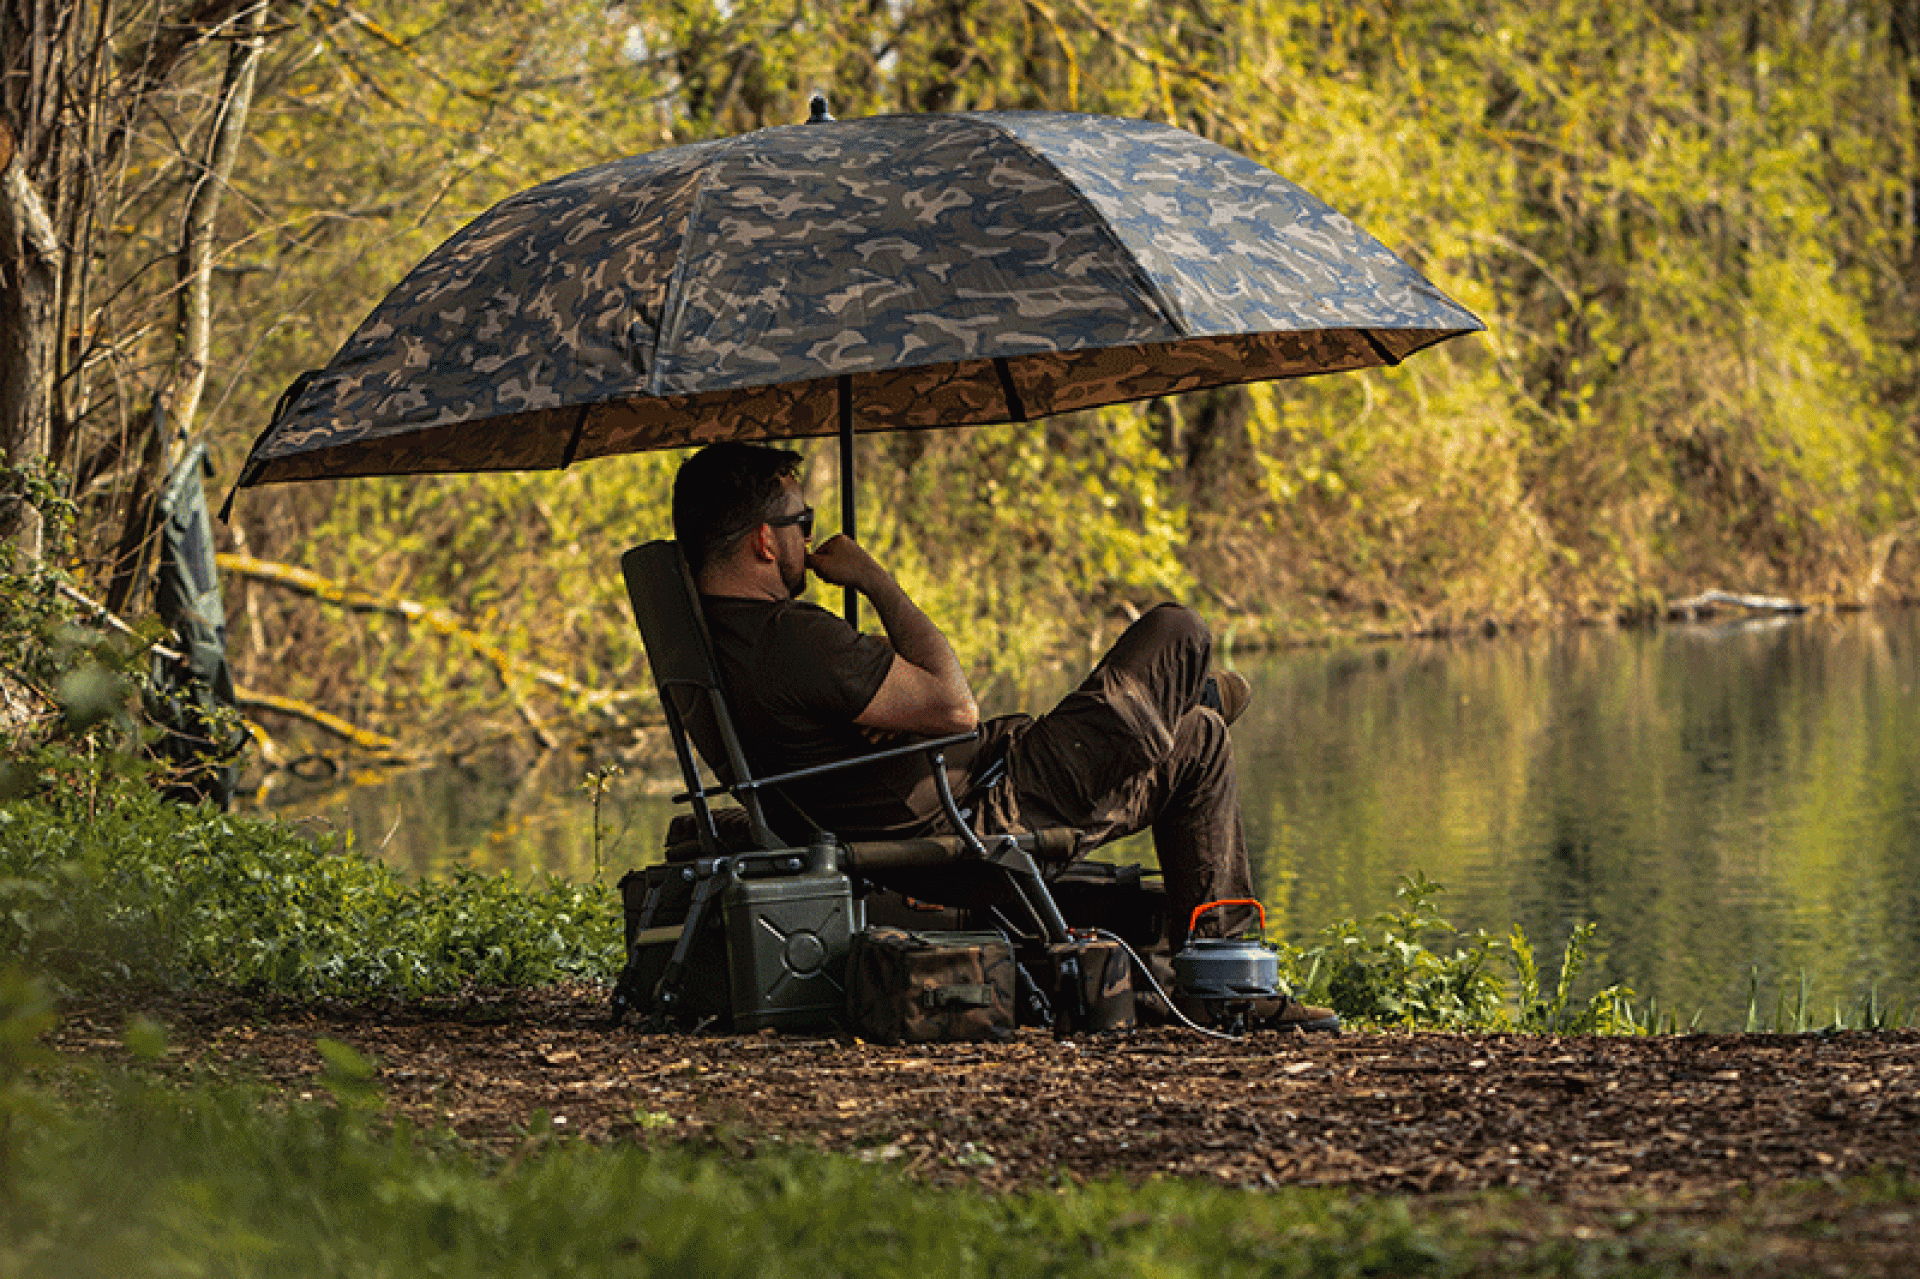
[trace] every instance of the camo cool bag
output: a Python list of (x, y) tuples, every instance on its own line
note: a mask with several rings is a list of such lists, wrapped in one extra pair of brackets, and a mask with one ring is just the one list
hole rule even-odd
[(847, 988), (849, 1022), (854, 1033), (869, 1041), (889, 1044), (993, 1040), (1007, 1040), (1014, 1032), (1014, 962), (1008, 941), (995, 932), (922, 933), (875, 925), (853, 936), (849, 958)]

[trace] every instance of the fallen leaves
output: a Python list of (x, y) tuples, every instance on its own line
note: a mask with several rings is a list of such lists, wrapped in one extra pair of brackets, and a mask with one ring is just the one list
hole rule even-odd
[[(1105, 1177), (1190, 1176), (1249, 1186), (1320, 1184), (1419, 1194), (1515, 1186), (1565, 1200), (1616, 1199), (1625, 1191), (1712, 1197), (1764, 1183), (1914, 1166), (1911, 1134), (1920, 1118), (1920, 1033), (1598, 1039), (1427, 1034), (1255, 1035), (1228, 1045), (1164, 1029), (1060, 1042), (1034, 1031), (1001, 1045), (874, 1046), (849, 1038), (651, 1036), (605, 1028), (602, 992), (581, 986), (502, 999), (483, 1022), (467, 1007), (297, 1008), (276, 1016), (212, 1004), (164, 1009), (175, 1051), (149, 1069), (162, 1073), (208, 1068), (304, 1094), (321, 1068), (314, 1040), (336, 1038), (379, 1062), (378, 1085), (391, 1112), (508, 1151), (545, 1115), (550, 1126), (595, 1141), (801, 1141), (896, 1165), (924, 1180), (1002, 1188)], [(126, 1057), (110, 1034), (126, 1010), (76, 1010), (52, 1039), (73, 1057)]]

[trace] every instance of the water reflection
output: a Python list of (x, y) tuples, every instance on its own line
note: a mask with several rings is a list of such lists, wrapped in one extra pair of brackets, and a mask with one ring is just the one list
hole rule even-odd
[[(1593, 981), (1620, 981), (1710, 1028), (1739, 1028), (1755, 971), (1768, 1019), (1783, 984), (1794, 998), (1804, 974), (1825, 1016), (1878, 984), (1884, 999), (1920, 994), (1920, 892), (1912, 873), (1920, 830), (1919, 613), (1895, 613), (1632, 632), (1585, 630), (1462, 642), (1397, 644), (1244, 656), (1235, 663), (1255, 681), (1256, 701), (1236, 728), (1249, 837), (1270, 920), (1298, 939), (1329, 921), (1387, 907), (1399, 878), (1419, 871), (1450, 886), (1441, 905), (1458, 925), (1503, 934), (1518, 923), (1547, 959), (1582, 920), (1600, 926)], [(520, 759), (502, 757), (281, 795), (282, 810), (342, 830), (407, 870), (430, 875), (461, 865), (555, 871), (578, 879), (620, 871), (658, 856), (675, 779), (637, 771), (610, 780), (596, 821), (586, 774), (600, 762), (591, 754), (560, 752)], [(1150, 861), (1151, 847), (1138, 840), (1123, 855)]]
[(665, 774), (619, 771), (602, 784), (597, 805), (590, 775), (610, 762), (590, 750), (530, 751), (505, 745), (463, 759), (408, 769), (382, 769), (294, 778), (278, 775), (263, 796), (265, 807), (320, 834), (332, 834), (416, 876), (444, 875), (458, 868), (557, 874), (574, 880), (617, 879), (627, 868), (657, 860), (673, 810), (668, 798), (681, 788)]
[(1542, 950), (1586, 919), (1599, 924), (1598, 977), (1625, 982), (1681, 1014), (1721, 1028), (1743, 1023), (1755, 969), (1768, 1019), (1783, 979), (1797, 992), (1803, 972), (1825, 1006), (1862, 996), (1877, 978), (1884, 994), (1915, 991), (1920, 943), (1909, 876), (1916, 819), (1915, 616), (1902, 614), (1625, 633), (1591, 632), (1282, 656), (1264, 664), (1257, 716), (1246, 733), (1249, 820), (1267, 891), (1294, 932), (1387, 903), (1394, 877), (1419, 869), (1453, 886), (1446, 903), (1456, 923), (1502, 933), (1518, 922)]

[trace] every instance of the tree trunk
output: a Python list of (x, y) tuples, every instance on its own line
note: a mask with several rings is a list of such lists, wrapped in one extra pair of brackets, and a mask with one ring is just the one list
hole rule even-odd
[(231, 44), (226, 71), (199, 169), (185, 202), (176, 265), (178, 285), (175, 359), (168, 381), (156, 393), (147, 428), (149, 435), (135, 476), (107, 595), (108, 607), (118, 614), (140, 595), (149, 572), (157, 515), (156, 497), (192, 432), (206, 381), (211, 339), (213, 250), (216, 217), (248, 120), (268, 9), (267, 0), (258, 0), (238, 21), (239, 37)]
[[(44, 202), (27, 177), (24, 157), (15, 153), (13, 137), (4, 120), (0, 122), (0, 244), (0, 449), (9, 468), (30, 467), (46, 459), (49, 439), (49, 392), (54, 378), (55, 324), (61, 272), (61, 250)], [(0, 541), (11, 541), (30, 558), (40, 555), (42, 533), (38, 511), (24, 501), (17, 475), (9, 475), (0, 491)]]
[[(241, 37), (233, 45), (202, 172), (194, 185), (187, 204), (179, 256), (179, 355), (171, 413), (175, 436), (191, 434), (206, 381), (211, 331), (214, 222), (247, 125), (268, 8), (267, 0), (260, 0), (240, 19)], [(180, 450), (170, 445), (165, 452), (169, 468)]]
[[(1911, 142), (1920, 147), (1920, 0), (1892, 0), (1889, 11), (1889, 33), (1895, 65), (1906, 89), (1906, 124), (1912, 135)], [(1920, 171), (1909, 170), (1905, 177), (1905, 247), (1903, 275), (1909, 300), (1920, 298)]]

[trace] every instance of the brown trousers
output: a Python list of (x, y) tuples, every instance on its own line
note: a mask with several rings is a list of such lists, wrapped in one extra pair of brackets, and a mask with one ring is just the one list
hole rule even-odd
[[(1183, 943), (1194, 908), (1216, 900), (1252, 898), (1252, 886), (1238, 797), (1233, 745), (1221, 714), (1199, 704), (1209, 674), (1211, 637), (1200, 617), (1183, 607), (1163, 603), (1130, 626), (1081, 685), (1039, 719), (1014, 715), (983, 724), (982, 759), (1005, 756), (1005, 774), (964, 799), (986, 831), (1065, 825), (1084, 831), (1083, 851), (1150, 827), (1168, 894), (1170, 939), (1176, 949)], [(1245, 907), (1209, 911), (1194, 931), (1198, 936), (1218, 936), (1244, 928), (1254, 915)]]

